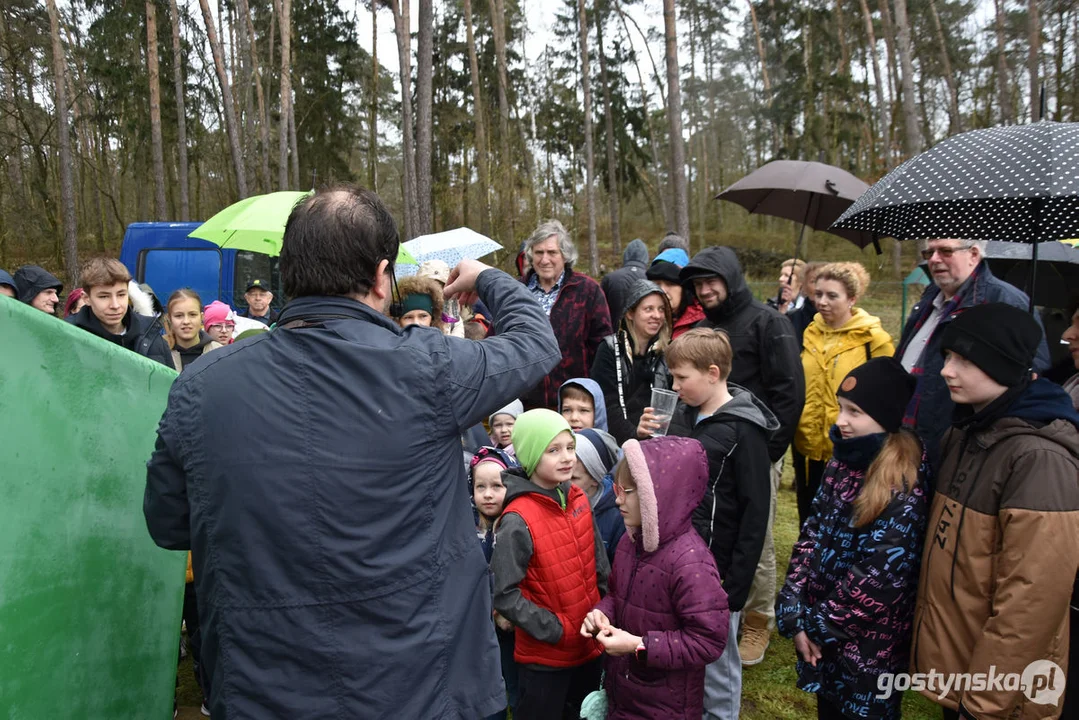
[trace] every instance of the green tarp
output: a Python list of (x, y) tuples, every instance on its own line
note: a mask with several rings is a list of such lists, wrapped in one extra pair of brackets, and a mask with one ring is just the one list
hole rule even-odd
[(186, 555), (157, 549), (148, 534), (142, 512), (145, 466), (175, 372), (9, 298), (0, 296), (0, 717), (33, 720), (57, 719), (171, 718)]

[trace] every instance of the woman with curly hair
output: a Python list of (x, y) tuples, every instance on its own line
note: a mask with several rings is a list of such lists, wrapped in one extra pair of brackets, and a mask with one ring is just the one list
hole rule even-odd
[(855, 306), (869, 286), (869, 274), (859, 262), (842, 262), (825, 265), (816, 275), (813, 298), (818, 312), (804, 333), (801, 355), (806, 385), (806, 401), (793, 443), (795, 482), (800, 525), (811, 513), (811, 505), (827, 463), (832, 456), (833, 447), (828, 433), (839, 413), (836, 395), (840, 384), (850, 371), (875, 357), (892, 356), (894, 349), (891, 337), (883, 328), (879, 318)]

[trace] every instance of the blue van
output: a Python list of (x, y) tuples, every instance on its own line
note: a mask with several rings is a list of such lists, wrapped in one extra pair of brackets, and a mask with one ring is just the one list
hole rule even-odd
[(217, 299), (238, 310), (247, 309), (244, 293), (250, 281), (257, 279), (269, 284), (274, 295), (273, 308), (278, 310), (286, 303), (278, 267), (278, 258), (259, 253), (221, 248), (208, 241), (187, 236), (202, 223), (194, 222), (137, 222), (127, 226), (119, 258), (138, 283), (148, 283), (163, 306), (174, 290), (187, 287), (198, 292), (205, 305)]

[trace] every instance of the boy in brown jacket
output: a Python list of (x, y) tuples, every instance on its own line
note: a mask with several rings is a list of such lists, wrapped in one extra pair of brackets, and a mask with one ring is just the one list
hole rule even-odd
[(944, 707), (944, 717), (984, 720), (1038, 720), (1060, 717), (1068, 654), (1069, 602), (1079, 560), (1079, 418), (1063, 390), (1043, 379), (1032, 379), (1031, 366), (1043, 332), (1030, 315), (1012, 306), (995, 303), (971, 307), (948, 325), (941, 342), (946, 361), (941, 372), (956, 406), (953, 424), (943, 439), (942, 458), (923, 556), (912, 648), (912, 673), (926, 674), (933, 685), (921, 691)]

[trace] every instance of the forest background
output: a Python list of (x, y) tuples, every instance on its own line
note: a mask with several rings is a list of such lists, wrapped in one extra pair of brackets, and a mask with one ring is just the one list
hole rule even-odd
[[(842, 167), (871, 183), (905, 159), (951, 134), (976, 128), (1038, 120), (1043, 86), (1047, 119), (1073, 121), (1079, 113), (1079, 4), (1066, 0), (677, 0), (23, 0), (4, 0), (0, 16), (0, 267), (38, 261), (74, 283), (79, 257), (117, 253), (127, 223), (145, 220), (202, 220), (246, 195), (350, 180), (372, 187), (387, 201), (406, 238), (466, 224), (500, 241), (509, 251), (495, 259), (504, 264), (540, 219), (556, 216), (568, 224), (583, 253), (578, 267), (595, 275), (620, 264), (621, 249), (636, 236), (655, 246), (667, 230), (686, 236), (694, 249), (720, 242), (748, 249), (749, 274), (770, 277), (777, 259), (793, 251), (796, 225), (753, 215), (713, 197), (723, 188), (772, 158), (819, 160)], [(809, 240), (810, 258), (860, 258), (880, 277), (896, 281), (912, 266), (913, 248), (895, 247), (879, 259), (823, 232)], [(386, 34), (395, 38), (396, 56), (386, 57)]]

